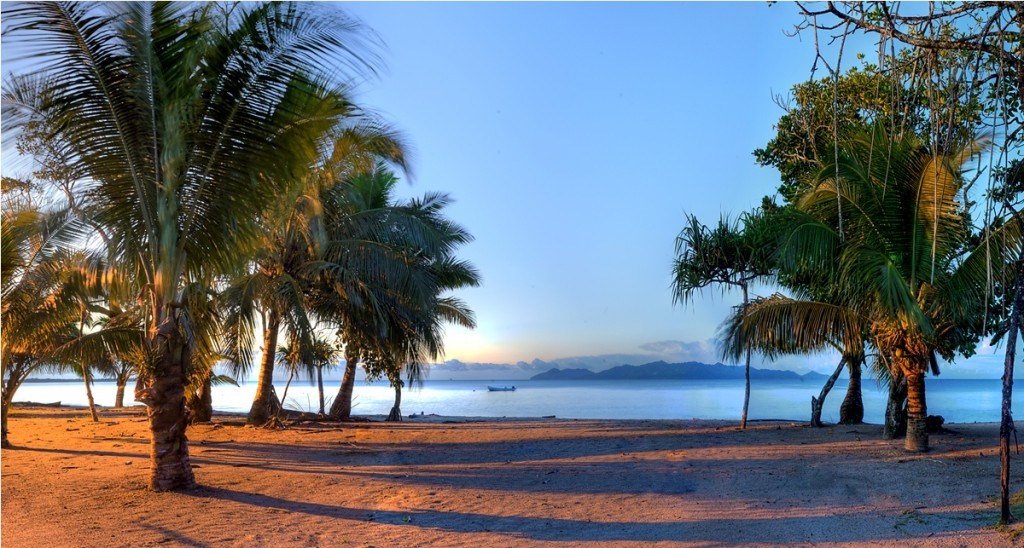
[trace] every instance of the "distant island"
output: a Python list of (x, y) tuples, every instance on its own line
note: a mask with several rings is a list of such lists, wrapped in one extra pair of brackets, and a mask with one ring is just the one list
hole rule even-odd
[[(697, 362), (675, 363), (671, 364), (662, 361), (640, 365), (622, 365), (598, 372), (585, 369), (563, 369), (553, 368), (547, 371), (533, 376), (530, 380), (678, 380), (686, 379), (705, 380), (719, 380), (740, 379), (744, 378), (744, 367), (720, 364), (707, 364)], [(800, 381), (810, 380), (818, 382), (824, 380), (828, 376), (815, 372), (800, 374), (791, 371), (750, 368), (751, 379), (789, 380)]]

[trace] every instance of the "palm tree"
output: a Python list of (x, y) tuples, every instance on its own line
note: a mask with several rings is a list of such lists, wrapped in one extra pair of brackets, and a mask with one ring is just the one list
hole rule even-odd
[[(472, 239), (465, 229), (445, 218), (443, 212), (451, 200), (445, 195), (433, 193), (406, 203), (396, 202), (392, 196), (397, 179), (391, 171), (379, 168), (351, 178), (348, 185), (339, 185), (331, 197), (336, 215), (326, 218), (332, 241), (325, 259), (319, 267), (320, 279), (316, 285), (314, 301), (319, 314), (334, 321), (345, 344), (346, 372), (330, 413), (333, 418), (346, 419), (350, 413), (356, 366), (362, 360), (370, 379), (387, 377), (396, 389), (396, 398), (400, 398), (402, 370), (411, 372), (413, 381), (419, 374), (425, 361), (442, 353), (440, 322), (452, 322), (470, 326), (474, 324), (471, 311), (460, 301), (444, 294), (448, 291), (479, 284), (479, 275), (469, 263), (455, 259), (454, 250)], [(359, 271), (376, 264), (382, 267), (377, 276), (360, 285), (341, 275), (351, 269)]]
[[(247, 419), (249, 424), (261, 425), (278, 416), (282, 405), (273, 388), (274, 352), (282, 326), (286, 329), (303, 363), (313, 363), (316, 351), (313, 333), (314, 318), (308, 309), (306, 296), (310, 283), (309, 276), (323, 273), (324, 256), (330, 245), (339, 246), (338, 241), (328, 242), (328, 219), (347, 214), (352, 209), (331, 198), (342, 187), (348, 187), (346, 179), (361, 170), (372, 170), (375, 161), (383, 159), (403, 169), (407, 167), (402, 137), (381, 123), (374, 116), (346, 102), (346, 110), (338, 116), (329, 138), (329, 144), (317, 159), (317, 164), (292, 186), (294, 192), (264, 206), (261, 216), (262, 235), (259, 249), (246, 273), (235, 278), (223, 295), (228, 321), (228, 353), (237, 374), (245, 374), (251, 361), (250, 351), (257, 314), (262, 318), (263, 350), (256, 394)], [(386, 234), (394, 220), (385, 216), (377, 216), (373, 227), (357, 238), (347, 233), (345, 243), (363, 248), (379, 234)], [(381, 275), (379, 260), (362, 265), (362, 270), (347, 268), (342, 276), (361, 284)]]
[[(761, 315), (753, 308), (737, 323), (731, 346), (758, 346), (787, 330), (802, 348), (822, 347), (829, 340), (839, 340), (853, 348), (866, 332), (880, 366), (888, 368), (893, 377), (906, 380), (908, 416), (906, 450), (927, 451), (925, 372), (938, 373), (938, 356), (948, 359), (972, 353), (980, 335), (985, 312), (988, 265), (1002, 265), (1008, 252), (1014, 256), (1020, 245), (1019, 227), (1013, 222), (1004, 223), (972, 246), (974, 236), (966, 218), (964, 205), (956, 200), (963, 188), (962, 165), (979, 151), (980, 143), (973, 143), (950, 155), (938, 155), (912, 135), (893, 141), (890, 154), (873, 154), (872, 142), (890, 142), (882, 129), (876, 135), (858, 133), (844, 140), (837, 165), (824, 165), (811, 190), (797, 205), (812, 220), (790, 236), (787, 246), (789, 255), (812, 268), (836, 268), (836, 292), (843, 302), (793, 301), (790, 314)], [(842, 233), (839, 229), (837, 203), (841, 203), (844, 218)]]
[(8, 415), (17, 389), (32, 372), (51, 363), (51, 352), (57, 341), (67, 337), (67, 328), (78, 316), (78, 301), (62, 289), (69, 273), (61, 263), (64, 247), (77, 237), (74, 224), (62, 212), (47, 212), (32, 198), (31, 185), (20, 186), (5, 177), (3, 186), (0, 258), (0, 328), (0, 366), (2, 370), (2, 394), (0, 398), (0, 428), (0, 446), (10, 447), (8, 436)]
[(160, 491), (192, 487), (195, 482), (188, 454), (184, 390), (192, 365), (191, 317), (181, 294), (183, 285), (233, 271), (254, 250), (258, 234), (252, 212), (281, 192), (283, 182), (308, 165), (339, 110), (338, 94), (325, 89), (332, 81), (322, 67), (370, 68), (374, 58), (357, 55), (364, 43), (360, 26), (336, 13), (299, 4), (239, 4), (227, 10), (216, 4), (164, 3), (59, 3), (24, 4), (5, 11), (8, 37), (18, 39), (36, 60), (37, 71), (8, 80), (4, 103), (4, 133), (40, 119), (52, 130), (46, 139), (66, 152), (86, 181), (83, 207), (115, 243), (110, 255), (124, 271), (137, 273), (146, 309), (147, 368), (141, 372), (135, 398), (148, 406), (152, 440), (150, 488)]
[[(723, 217), (713, 230), (702, 224), (695, 216), (687, 214), (684, 228), (676, 239), (676, 258), (673, 263), (672, 282), (673, 302), (686, 304), (701, 290), (715, 284), (740, 288), (744, 307), (749, 303), (749, 284), (769, 276), (772, 270), (772, 263), (766, 247), (767, 235), (756, 230), (741, 230), (740, 224)], [(741, 423), (741, 429), (746, 427), (750, 393), (750, 352), (747, 351), (745, 361), (745, 389)], [(748, 217), (743, 220), (747, 226), (760, 225)]]

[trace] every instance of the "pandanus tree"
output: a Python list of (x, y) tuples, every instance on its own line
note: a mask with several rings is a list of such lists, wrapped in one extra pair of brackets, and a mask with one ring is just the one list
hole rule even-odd
[[(748, 305), (750, 285), (758, 280), (766, 279), (772, 272), (772, 264), (768, 244), (768, 234), (760, 232), (755, 229), (743, 230), (741, 222), (734, 222), (722, 217), (716, 227), (712, 229), (704, 225), (693, 215), (686, 215), (685, 226), (677, 238), (675, 246), (676, 258), (673, 262), (672, 279), (673, 303), (688, 304), (694, 296), (707, 287), (715, 285), (738, 288), (742, 291), (742, 306)], [(741, 429), (746, 426), (750, 395), (750, 351), (745, 356), (745, 388), (741, 419)], [(752, 227), (760, 223), (747, 223)]]
[(151, 489), (158, 490), (189, 488), (195, 484), (186, 438), (185, 383), (192, 369), (193, 329), (182, 290), (186, 284), (231, 272), (252, 253), (259, 235), (253, 214), (309, 163), (309, 157), (331, 124), (338, 97), (323, 90), (332, 81), (324, 67), (365, 69), (373, 59), (358, 54), (365, 42), (361, 27), (332, 10), (305, 4), (239, 4), (228, 10), (219, 4), (167, 3), (53, 3), (21, 4), (5, 9), (6, 38), (14, 39), (34, 61), (32, 72), (8, 80), (4, 100), (4, 135), (33, 121), (46, 120), (46, 140), (63, 150), (83, 179), (83, 207), (112, 240), (112, 262), (124, 271), (137, 272), (145, 309), (147, 367), (140, 372), (135, 397), (147, 405), (151, 434)]
[[(746, 311), (731, 333), (733, 348), (770, 347), (773, 337), (784, 337), (800, 348), (820, 347), (838, 339), (852, 349), (865, 336), (893, 377), (905, 378), (908, 406), (907, 451), (927, 451), (925, 373), (938, 373), (939, 356), (950, 361), (958, 355), (970, 356), (981, 333), (991, 265), (1003, 265), (1003, 258), (1020, 246), (1018, 225), (1009, 221), (979, 237), (971, 228), (964, 204), (958, 201), (964, 188), (963, 166), (982, 146), (976, 141), (949, 155), (938, 154), (912, 136), (892, 140), (879, 128), (875, 134), (856, 133), (843, 140), (837, 163), (826, 163), (797, 206), (809, 220), (790, 236), (787, 244), (792, 255), (810, 268), (837, 269), (834, 281), (842, 302), (793, 301), (787, 314), (760, 314), (756, 306)], [(879, 154), (873, 143), (892, 143), (886, 154)]]

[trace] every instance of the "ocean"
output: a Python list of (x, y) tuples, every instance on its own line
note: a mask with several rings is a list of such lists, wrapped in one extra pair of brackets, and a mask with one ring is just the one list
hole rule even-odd
[[(738, 420), (742, 411), (743, 383), (737, 380), (609, 381), (540, 381), (518, 380), (476, 381), (427, 380), (421, 389), (403, 389), (402, 410), (404, 415), (425, 413), (447, 416), (592, 418), (597, 419), (716, 419)], [(928, 378), (926, 388), (929, 415), (943, 415), (947, 422), (998, 422), (1000, 418), (1000, 381)], [(777, 419), (803, 421), (809, 420), (811, 398), (821, 391), (821, 382), (762, 380), (752, 382), (749, 419)], [(56, 402), (73, 405), (86, 405), (86, 396), (82, 382), (27, 382), (16, 392), (15, 401)], [(384, 382), (372, 383), (356, 382), (353, 414), (360, 416), (387, 415), (393, 403), (394, 391)], [(229, 385), (214, 386), (213, 405), (217, 411), (248, 412), (256, 388), (256, 382), (246, 382), (237, 387)], [(863, 388), (866, 423), (882, 424), (887, 391), (866, 378)], [(288, 408), (314, 412), (318, 409), (316, 388), (305, 381), (291, 383), (285, 404)], [(826, 422), (837, 422), (847, 381), (839, 380), (828, 396), (821, 418)], [(96, 381), (93, 389), (96, 404), (112, 407), (116, 389), (113, 381)], [(339, 381), (325, 382), (327, 406), (338, 391)], [(487, 385), (515, 385), (515, 392), (488, 392)], [(1014, 395), (1014, 408), (1019, 410), (1024, 402), (1024, 389), (1017, 388)], [(283, 393), (284, 381), (275, 383), (278, 395)], [(130, 383), (125, 400), (131, 400), (134, 383)]]

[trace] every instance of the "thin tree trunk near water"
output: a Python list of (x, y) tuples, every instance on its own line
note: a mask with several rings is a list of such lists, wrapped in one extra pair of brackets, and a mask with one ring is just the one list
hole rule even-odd
[(99, 422), (98, 416), (91, 387), (90, 368), (84, 363), (81, 365), (86, 392), (88, 405), (90, 411), (92, 422)]
[(262, 426), (278, 415), (281, 409), (281, 405), (273, 388), (274, 357), (274, 349), (276, 348), (280, 323), (280, 316), (272, 310), (269, 314), (264, 337), (260, 374), (255, 397), (247, 418), (247, 425)]
[(1020, 317), (1024, 303), (1024, 283), (1022, 269), (1022, 262), (1018, 260), (1013, 287), (1014, 297), (1011, 310), (1010, 323), (1007, 333), (1007, 344), (1004, 362), (1004, 372), (1002, 378), (1002, 391), (1000, 437), (999, 445), (1000, 449), (1000, 521), (1003, 525), (1011, 522), (1009, 485), (1010, 479), (1010, 434), (1015, 431), (1012, 415), (1012, 389), (1017, 337), (1021, 330)]
[(319, 414), (321, 417), (325, 415), (325, 400), (323, 382), (322, 371), (322, 367), (317, 366), (317, 377), (319, 397)]
[[(750, 395), (750, 373), (751, 351), (750, 347), (746, 348), (745, 369), (745, 386), (744, 399), (741, 420), (741, 429), (746, 429)], [(745, 282), (741, 284), (743, 295), (743, 305), (745, 310), (748, 304), (748, 288)]]
[(811, 417), (810, 424), (814, 427), (822, 427), (821, 416), (825, 399), (831, 390), (847, 361), (847, 357), (844, 354), (835, 370), (826, 381), (817, 398), (811, 396)]
[(294, 368), (291, 368), (289, 372), (289, 376), (286, 383), (281, 399), (282, 411), (287, 400), (287, 395), (289, 388), (294, 376), (295, 372)]
[(334, 401), (330, 410), (330, 416), (337, 420), (348, 420), (351, 416), (353, 391), (357, 365), (359, 360), (354, 356), (347, 356), (345, 371), (338, 395)]

